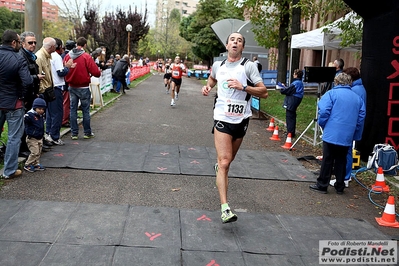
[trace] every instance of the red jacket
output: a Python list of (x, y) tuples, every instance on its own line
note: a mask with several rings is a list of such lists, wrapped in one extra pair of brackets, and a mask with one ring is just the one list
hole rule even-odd
[(65, 77), (65, 81), (70, 85), (68, 86), (76, 88), (89, 87), (91, 80), (91, 76), (97, 77), (101, 77), (101, 72), (99, 68), (94, 61), (91, 56), (82, 49), (74, 48), (64, 57), (64, 62), (66, 62), (72, 58), (74, 63), (76, 63), (76, 68), (70, 68), (68, 73)]

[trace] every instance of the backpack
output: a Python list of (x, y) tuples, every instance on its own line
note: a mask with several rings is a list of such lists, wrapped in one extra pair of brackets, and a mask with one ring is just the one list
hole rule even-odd
[(259, 61), (257, 64), (258, 70), (260, 73), (262, 70), (262, 65)]
[(396, 175), (397, 173), (397, 167), (399, 166), (398, 161), (398, 155), (395, 149), (391, 145), (387, 144), (376, 144), (373, 149), (373, 150), (368, 159), (367, 165), (367, 169), (374, 169), (375, 173), (376, 171), (377, 173), (378, 167), (382, 167), (384, 174), (391, 175)]

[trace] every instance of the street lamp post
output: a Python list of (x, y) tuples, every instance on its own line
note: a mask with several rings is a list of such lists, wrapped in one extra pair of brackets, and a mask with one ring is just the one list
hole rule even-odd
[(132, 26), (131, 24), (127, 24), (126, 26), (126, 30), (128, 33), (128, 43), (127, 52), (130, 59), (130, 33), (132, 30)]

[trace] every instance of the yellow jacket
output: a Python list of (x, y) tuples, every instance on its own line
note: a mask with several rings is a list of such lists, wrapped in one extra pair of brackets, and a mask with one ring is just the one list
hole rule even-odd
[(46, 88), (53, 86), (52, 76), (51, 69), (51, 61), (50, 63), (51, 58), (51, 54), (50, 54), (42, 47), (41, 49), (36, 52), (37, 59), (36, 60), (37, 65), (38, 63), (39, 69), (39, 73), (45, 73), (45, 78), (40, 81), (40, 87), (39, 92), (40, 94), (44, 92)]

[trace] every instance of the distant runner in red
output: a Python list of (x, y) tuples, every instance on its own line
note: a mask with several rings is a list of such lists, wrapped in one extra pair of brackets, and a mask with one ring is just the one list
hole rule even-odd
[(178, 99), (178, 95), (180, 91), (180, 87), (182, 82), (182, 78), (183, 72), (186, 72), (186, 68), (182, 62), (181, 64), (180, 57), (176, 55), (174, 62), (175, 63), (172, 63), (170, 67), (172, 72), (171, 79), (171, 106), (175, 106), (176, 102)]

